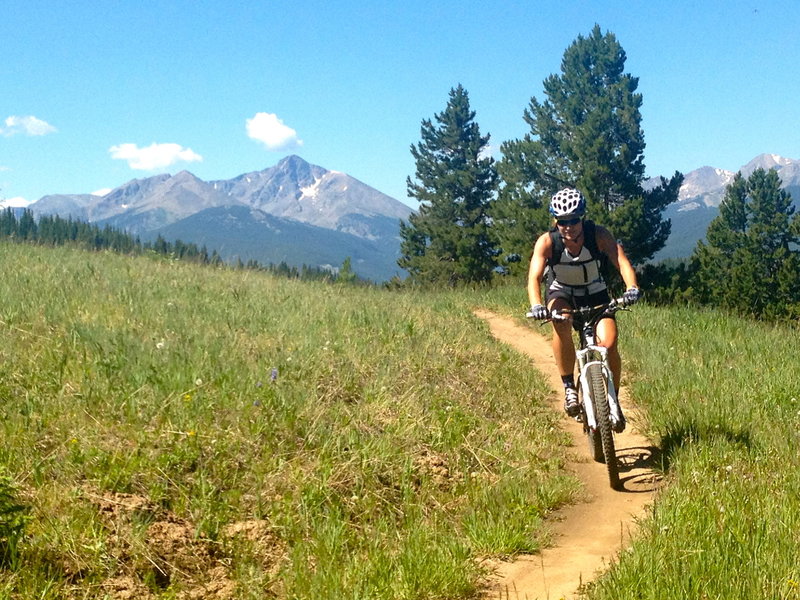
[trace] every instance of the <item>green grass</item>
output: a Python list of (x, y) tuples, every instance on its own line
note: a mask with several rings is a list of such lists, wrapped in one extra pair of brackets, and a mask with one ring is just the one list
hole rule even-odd
[(0, 281), (0, 410), (3, 440), (0, 457), (16, 501), (27, 508), (24, 533), (16, 536), (15, 561), (0, 573), (0, 598), (104, 598), (119, 590), (141, 597), (174, 598), (184, 594), (244, 598), (467, 598), (477, 593), (483, 575), (482, 558), (536, 550), (546, 543), (543, 516), (576, 496), (579, 485), (563, 471), (564, 438), (544, 401), (544, 381), (526, 359), (491, 339), (486, 326), (472, 315), (469, 295), (410, 293), (292, 281), (246, 271), (216, 270), (161, 259), (0, 244), (4, 276)]

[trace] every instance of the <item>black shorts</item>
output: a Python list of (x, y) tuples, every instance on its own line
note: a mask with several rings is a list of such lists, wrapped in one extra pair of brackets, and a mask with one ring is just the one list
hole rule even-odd
[(549, 307), (552, 300), (559, 298), (568, 302), (572, 308), (578, 308), (595, 306), (609, 302), (611, 299), (607, 289), (593, 294), (577, 296), (572, 294), (570, 289), (554, 289), (548, 288), (546, 295), (546, 302)]
[[(546, 301), (548, 308), (552, 300), (557, 299), (562, 299), (567, 301), (572, 308), (592, 307), (609, 302), (611, 298), (607, 289), (593, 294), (578, 296), (572, 294), (570, 289), (552, 289), (548, 288), (546, 294)], [(608, 318), (615, 319), (615, 314), (606, 312), (603, 318)], [(576, 324), (572, 325), (578, 330)]]

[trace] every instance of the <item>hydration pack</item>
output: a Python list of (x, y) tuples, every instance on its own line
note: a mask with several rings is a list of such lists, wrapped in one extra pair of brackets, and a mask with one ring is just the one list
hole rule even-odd
[(584, 238), (583, 247), (589, 252), (589, 257), (583, 260), (575, 260), (565, 263), (561, 260), (565, 250), (565, 245), (560, 233), (555, 225), (549, 232), (552, 244), (552, 253), (547, 263), (548, 267), (547, 280), (549, 286), (556, 278), (555, 268), (559, 265), (567, 265), (571, 268), (583, 268), (584, 284), (561, 282), (572, 287), (587, 287), (594, 281), (589, 281), (589, 272), (594, 270), (595, 265), (600, 280), (604, 280), (608, 271), (608, 257), (599, 248), (597, 244), (595, 222), (586, 219), (583, 224), (583, 232)]

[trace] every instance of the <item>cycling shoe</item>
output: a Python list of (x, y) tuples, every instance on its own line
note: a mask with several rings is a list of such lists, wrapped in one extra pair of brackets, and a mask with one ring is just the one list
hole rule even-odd
[(626, 422), (625, 417), (621, 415), (619, 420), (614, 424), (612, 424), (612, 430), (616, 433), (621, 433), (625, 430), (626, 426)]
[(564, 406), (566, 414), (571, 417), (578, 417), (580, 414), (580, 406), (578, 400), (578, 395), (576, 389), (572, 387), (565, 387), (565, 399)]

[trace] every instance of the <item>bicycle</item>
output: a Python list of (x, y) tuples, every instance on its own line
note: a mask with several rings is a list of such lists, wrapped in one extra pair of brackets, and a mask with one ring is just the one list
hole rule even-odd
[(620, 489), (619, 471), (614, 442), (614, 433), (621, 433), (627, 424), (618, 401), (612, 373), (608, 363), (606, 348), (596, 343), (596, 325), (604, 317), (625, 309), (625, 302), (620, 298), (597, 306), (569, 309), (551, 313), (551, 317), (543, 322), (573, 320), (573, 328), (578, 331), (580, 340), (579, 347), (575, 350), (579, 374), (579, 403), (582, 410), (576, 419), (582, 422), (584, 433), (588, 436), (589, 448), (594, 460), (606, 464), (610, 485), (614, 489)]

